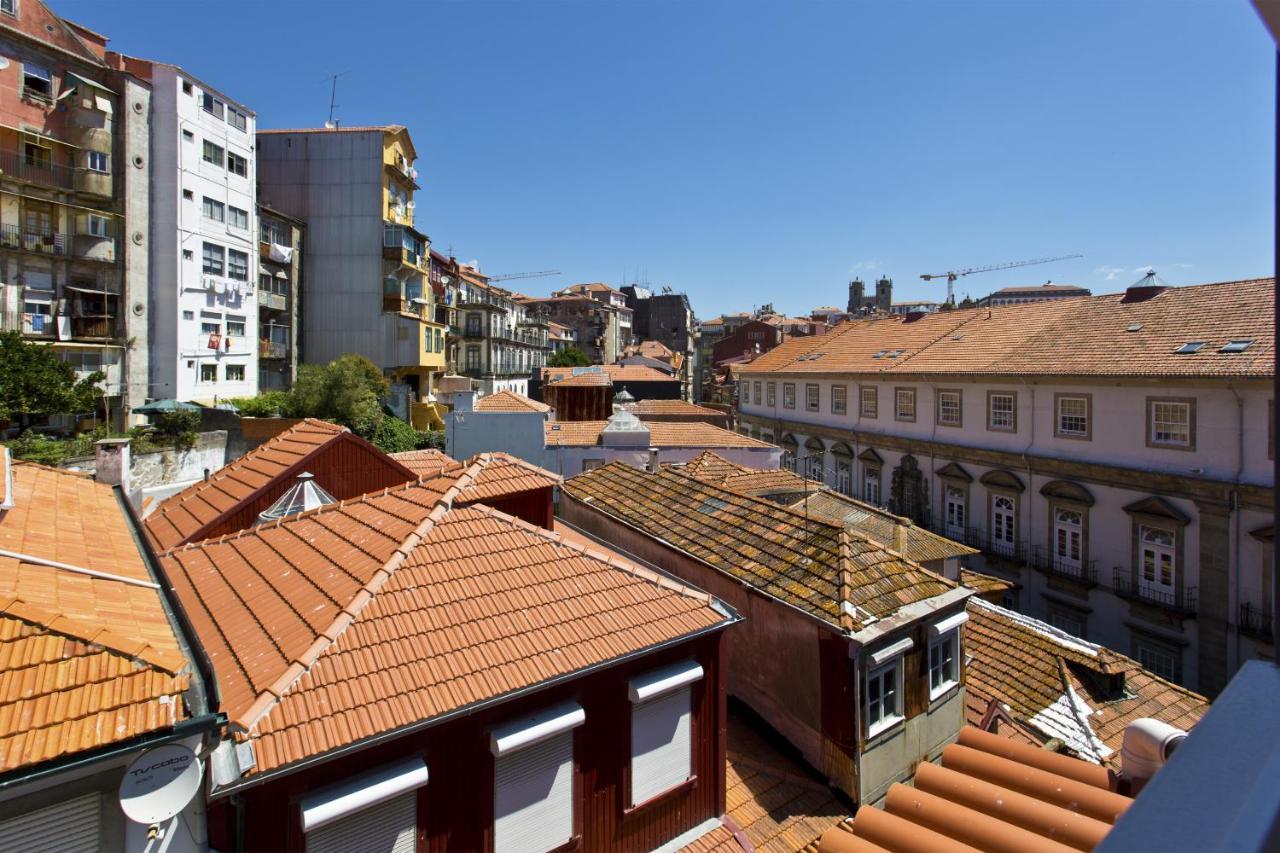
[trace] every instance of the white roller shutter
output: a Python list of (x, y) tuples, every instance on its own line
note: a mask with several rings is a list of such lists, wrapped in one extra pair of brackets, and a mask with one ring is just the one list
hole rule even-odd
[(101, 849), (101, 795), (95, 792), (26, 814), (0, 823), (0, 853), (41, 853), (45, 851), (61, 853), (95, 853)]
[(326, 824), (306, 834), (306, 849), (308, 853), (414, 853), (416, 841), (417, 790), (415, 789)]
[(495, 805), (494, 846), (496, 853), (540, 853), (567, 843), (573, 835), (573, 729), (495, 758)]
[(630, 806), (636, 806), (686, 781), (692, 773), (691, 687), (683, 686), (652, 699), (634, 704), (632, 710)]

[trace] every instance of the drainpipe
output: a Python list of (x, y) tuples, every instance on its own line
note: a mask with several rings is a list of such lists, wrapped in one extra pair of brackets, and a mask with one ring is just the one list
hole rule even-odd
[[(1026, 560), (1029, 564), (1032, 549), (1034, 520), (1035, 514), (1032, 510), (1035, 492), (1033, 482), (1033, 477), (1028, 455), (1028, 451), (1034, 446), (1036, 425), (1035, 410), (1036, 395), (1034, 390), (1027, 381), (1025, 377), (1020, 378), (1030, 402), (1030, 413), (1028, 419), (1030, 423), (1030, 433), (1028, 441), (1021, 454), (1028, 481), (1028, 499), (1025, 513), (1026, 521)], [(1015, 410), (1015, 420), (1017, 415)]]
[[(1233, 385), (1227, 385), (1236, 400), (1237, 414), (1237, 466), (1233, 482), (1232, 497), (1233, 538), (1231, 559), (1233, 579), (1233, 595), (1235, 612), (1228, 611), (1228, 619), (1235, 621), (1235, 629), (1233, 633), (1233, 647), (1236, 667), (1240, 665), (1241, 657), (1241, 645), (1239, 625), (1240, 593), (1240, 561), (1241, 539), (1240, 483), (1244, 468), (1244, 408), (1243, 399)], [(1275, 624), (1276, 612), (1273, 607), (1272, 614), (1273, 625)]]

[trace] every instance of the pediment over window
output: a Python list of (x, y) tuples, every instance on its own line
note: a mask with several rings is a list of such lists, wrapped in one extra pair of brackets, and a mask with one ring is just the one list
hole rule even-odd
[(806, 449), (820, 453), (825, 452), (825, 446), (819, 437), (810, 437), (805, 443)]
[(778, 443), (780, 446), (794, 450), (799, 445), (795, 437), (789, 433), (782, 436)]
[(980, 478), (980, 482), (988, 487), (1014, 491), (1020, 493), (1024, 491), (1024, 485), (1020, 479), (1010, 471), (1002, 469), (985, 472)]
[(850, 447), (845, 442), (835, 442), (830, 451), (836, 456), (850, 458), (854, 455)]
[(1041, 487), (1040, 493), (1045, 496), (1078, 503), (1091, 507), (1095, 502), (1091, 493), (1082, 486), (1076, 483), (1064, 480), (1053, 480)]
[(1163, 498), (1153, 496), (1134, 502), (1122, 508), (1128, 513), (1168, 519), (1181, 525), (1187, 525), (1191, 519)]
[(869, 448), (859, 453), (858, 458), (863, 462), (876, 465), (883, 465), (883, 458), (873, 449)]
[(972, 482), (973, 478), (963, 467), (956, 463), (951, 462), (936, 471), (937, 476), (947, 479), (957, 480), (962, 481), (967, 483)]
[(1250, 531), (1249, 535), (1265, 543), (1274, 543), (1274, 524), (1272, 524)]

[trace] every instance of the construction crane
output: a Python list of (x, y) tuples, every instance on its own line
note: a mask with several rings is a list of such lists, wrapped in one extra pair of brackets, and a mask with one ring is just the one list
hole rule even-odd
[(947, 272), (940, 274), (924, 274), (919, 277), (925, 281), (943, 278), (947, 279), (947, 304), (954, 305), (953, 290), (954, 282), (959, 278), (970, 274), (1001, 270), (1079, 258), (1084, 256), (1080, 254), (1075, 254), (1064, 256), (1050, 257), (985, 266)]
[(511, 274), (506, 274), (487, 277), (490, 282), (519, 279), (535, 278), (540, 277), (556, 276), (562, 273), (557, 270), (550, 270), (546, 271), (526, 272)]

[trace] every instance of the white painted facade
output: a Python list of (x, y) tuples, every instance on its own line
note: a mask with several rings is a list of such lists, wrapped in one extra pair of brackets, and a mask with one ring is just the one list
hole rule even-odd
[(152, 65), (152, 178), (151, 397), (202, 401), (254, 395), (258, 392), (258, 236), (254, 137), (254, 113), (174, 66)]
[[(1266, 382), (1146, 381), (1121, 379), (1073, 383), (1053, 379), (991, 378), (813, 376), (772, 373), (743, 376), (739, 407), (746, 433), (794, 450), (796, 470), (819, 476), (834, 488), (882, 505), (891, 504), (893, 474), (910, 452), (923, 475), (926, 523), (940, 533), (984, 549), (969, 567), (1016, 579), (1022, 588), (1005, 602), (1028, 614), (1135, 657), (1155, 671), (1194, 688), (1200, 685), (1202, 623), (1211, 611), (1227, 622), (1225, 668), (1232, 673), (1243, 661), (1272, 652), (1247, 629), (1244, 606), (1269, 612), (1271, 544), (1265, 538), (1274, 517), (1270, 510), (1241, 501), (1232, 483), (1271, 489), (1273, 482), (1268, 433), (1271, 392)], [(1214, 481), (1229, 498), (1211, 523), (1227, 525), (1226, 590), (1205, 599), (1201, 532), (1206, 510), (1179, 481)], [(1190, 403), (1192, 448), (1161, 446), (1154, 442), (1153, 403), (1162, 400)], [(1060, 434), (1057, 407), (1065, 399), (1086, 401), (1087, 437)], [(1098, 467), (1092, 476), (1065, 477), (1045, 472), (1056, 460)], [(999, 394), (1001, 406), (1012, 401), (1013, 426), (993, 429), (990, 405)], [(1064, 479), (1079, 485), (1092, 503), (1083, 506), (1053, 493)], [(1151, 517), (1133, 506), (1155, 498), (1183, 519)], [(899, 417), (895, 405), (899, 390), (914, 394), (914, 418)], [(1152, 491), (1148, 475), (1168, 475), (1168, 489)], [(861, 405), (864, 391), (875, 396), (874, 416)], [(1088, 581), (1086, 590), (1062, 578), (1073, 574)], [(903, 449), (903, 439), (929, 443)], [(820, 435), (803, 429), (807, 423), (824, 429)], [(1170, 583), (1162, 583), (1163, 568), (1171, 568)], [(844, 388), (845, 406), (832, 402)], [(993, 461), (989, 450), (1008, 454)], [(1126, 484), (1142, 474), (1145, 484)], [(948, 417), (939, 418), (944, 398)]]

